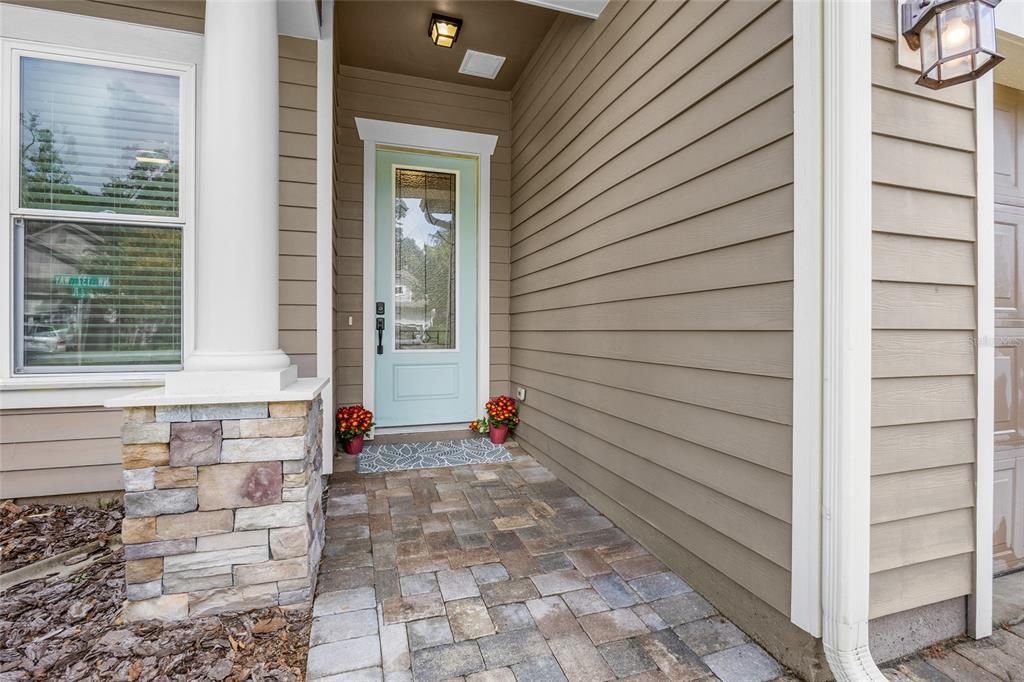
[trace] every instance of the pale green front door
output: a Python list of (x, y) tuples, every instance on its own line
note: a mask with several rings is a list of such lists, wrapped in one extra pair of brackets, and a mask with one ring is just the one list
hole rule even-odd
[(376, 153), (374, 342), (376, 423), (382, 427), (456, 423), (472, 420), (476, 414), (477, 318), (477, 159), (379, 148)]

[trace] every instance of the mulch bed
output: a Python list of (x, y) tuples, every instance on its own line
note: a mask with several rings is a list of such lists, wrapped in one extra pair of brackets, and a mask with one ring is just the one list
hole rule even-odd
[(123, 510), (120, 506), (105, 509), (59, 505), (18, 505), (7, 499), (0, 503), (0, 572), (7, 572), (74, 548), (94, 540), (106, 540), (109, 536), (119, 533)]
[[(209, 617), (181, 623), (143, 622), (125, 624), (121, 611), (125, 594), (123, 553), (118, 549), (66, 580), (51, 579), (28, 582), (8, 590), (0, 600), (0, 681), (31, 679), (60, 680), (126, 680), (130, 682), (156, 680), (303, 680), (311, 618), (308, 610), (266, 609), (238, 615)], [(17, 545), (44, 557), (64, 550), (46, 551), (45, 544), (50, 538), (30, 542), (20, 533)], [(64, 549), (69, 549), (95, 538), (81, 534)], [(11, 552), (11, 565), (22, 565), (18, 554)], [(10, 529), (3, 527), (5, 553)], [(64, 508), (62, 514), (69, 515), (80, 508)], [(100, 522), (89, 528), (106, 528)], [(87, 515), (97, 511), (81, 508)]]

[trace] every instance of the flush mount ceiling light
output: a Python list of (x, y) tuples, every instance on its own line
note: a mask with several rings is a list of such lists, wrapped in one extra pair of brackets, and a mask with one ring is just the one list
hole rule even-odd
[(431, 17), (428, 30), (428, 34), (435, 45), (447, 48), (451, 48), (457, 40), (462, 24), (462, 19), (450, 17), (434, 13)]
[(995, 7), (1001, 0), (907, 0), (902, 7), (903, 35), (912, 49), (920, 50), (921, 74), (916, 83), (932, 89), (938, 89), (977, 79), (997, 65), (1004, 58), (996, 52)]

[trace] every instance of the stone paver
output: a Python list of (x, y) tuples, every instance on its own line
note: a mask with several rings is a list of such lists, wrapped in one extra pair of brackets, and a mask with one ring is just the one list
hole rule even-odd
[(460, 679), (469, 682), (596, 682), (628, 678), (635, 682), (671, 680), (768, 680), (782, 675), (783, 669), (680, 578), (531, 458), (520, 454), (512, 462), (359, 476), (352, 471), (353, 461), (337, 460), (327, 502), (326, 543), (318, 584), (306, 677), (311, 680), (379, 680), (383, 682), (425, 682)]

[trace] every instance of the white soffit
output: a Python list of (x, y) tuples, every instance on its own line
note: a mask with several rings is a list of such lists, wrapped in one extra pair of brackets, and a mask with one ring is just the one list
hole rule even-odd
[(319, 12), (317, 7), (316, 0), (277, 0), (278, 6), (278, 32), (282, 35), (315, 40), (320, 38), (320, 29)]
[(608, 5), (608, 0), (519, 0), (517, 1), (543, 7), (557, 11), (568, 13), (592, 19), (597, 19), (603, 10)]
[(497, 75), (505, 61), (506, 57), (467, 49), (459, 69), (459, 73), (493, 80)]

